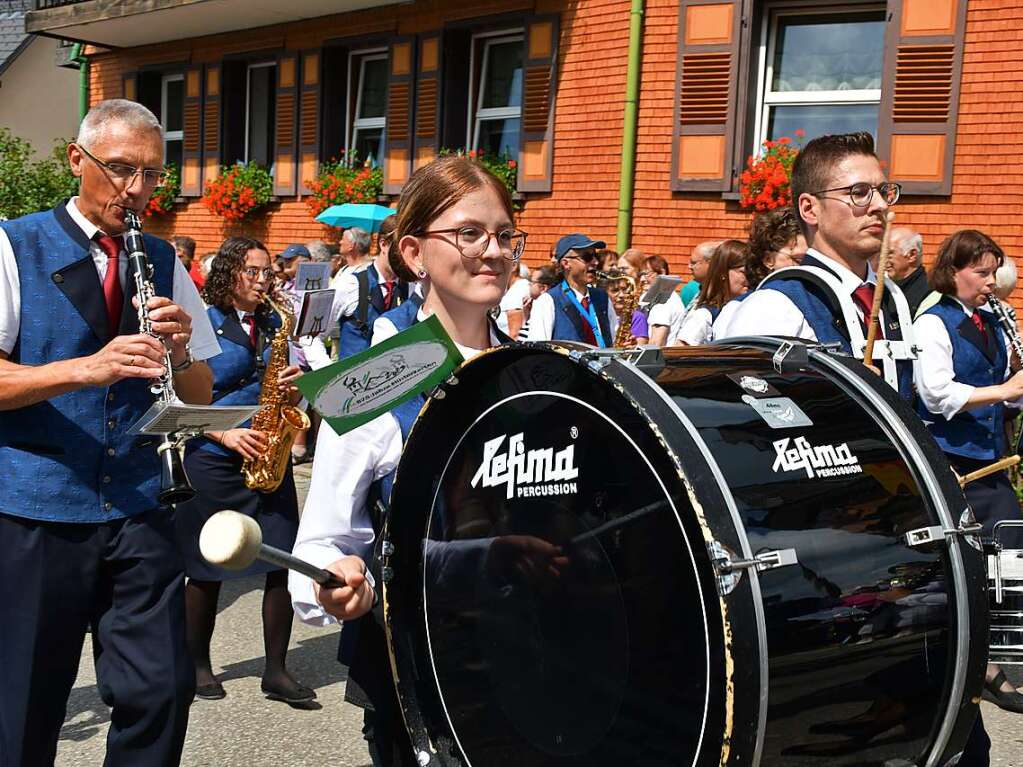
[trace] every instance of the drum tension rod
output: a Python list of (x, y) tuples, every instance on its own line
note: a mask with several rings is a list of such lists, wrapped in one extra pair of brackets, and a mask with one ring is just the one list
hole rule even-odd
[(723, 596), (731, 593), (738, 584), (744, 571), (751, 570), (763, 572), (781, 567), (799, 564), (796, 550), (792, 548), (764, 551), (757, 554), (752, 559), (735, 559), (731, 551), (715, 539), (707, 546), (717, 575), (719, 593)]

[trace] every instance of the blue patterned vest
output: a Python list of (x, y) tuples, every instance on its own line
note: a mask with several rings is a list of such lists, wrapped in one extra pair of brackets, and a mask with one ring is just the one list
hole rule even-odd
[[(563, 284), (552, 288), (547, 292), (553, 300), (555, 308), (554, 326), (551, 340), (586, 342), (582, 327), (589, 324), (565, 293)], [(606, 292), (595, 288), (589, 288), (588, 292), (606, 347), (610, 347), (613, 343), (608, 320), (608, 296)]]
[[(207, 312), (221, 348), (221, 353), (207, 361), (213, 373), (213, 404), (223, 406), (256, 405), (260, 399), (264, 371), (270, 355), (270, 342), (274, 333), (281, 325), (280, 318), (274, 313), (257, 315), (257, 344), (262, 351), (262, 365), (256, 366), (256, 355), (248, 331), (239, 321), (234, 309), (224, 311), (212, 305)], [(227, 456), (238, 455), (212, 440), (192, 440), (189, 444), (189, 450), (201, 449)], [(239, 426), (248, 428), (251, 422), (247, 421)]]
[[(941, 319), (947, 331), (951, 343), (954, 378), (957, 382), (977, 387), (993, 386), (1003, 383), (1007, 362), (1007, 350), (993, 314), (985, 310), (978, 310), (987, 331), (982, 335), (957, 302), (946, 296), (939, 303), (925, 311), (923, 315), (935, 315)], [(919, 401), (917, 410), (944, 452), (985, 461), (994, 461), (1004, 456), (1004, 405), (997, 403), (961, 411), (950, 419), (930, 412)]]
[[(84, 523), (101, 523), (134, 515), (156, 508), (160, 472), (156, 437), (128, 435), (128, 430), (155, 401), (143, 379), (128, 379), (106, 387), (87, 387), (0, 415), (0, 470), (4, 479), (4, 491), (0, 498), (0, 513), (42, 520)], [(24, 365), (34, 366), (95, 354), (110, 341), (103, 292), (86, 236), (60, 203), (57, 208), (0, 224), (11, 242), (18, 267), (21, 303), (20, 331), (9, 359)], [(157, 295), (172, 297), (175, 254), (170, 244), (146, 234), (145, 240)], [(137, 311), (131, 306), (135, 280), (129, 269), (123, 289), (124, 297), (119, 334), (138, 333)]]

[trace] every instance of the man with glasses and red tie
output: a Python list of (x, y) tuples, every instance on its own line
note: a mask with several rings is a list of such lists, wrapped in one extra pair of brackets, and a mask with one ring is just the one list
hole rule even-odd
[[(799, 225), (809, 247), (800, 265), (775, 271), (741, 305), (727, 328), (731, 337), (764, 335), (793, 337), (837, 345), (845, 353), (862, 360), (877, 276), (867, 261), (879, 253), (887, 210), (899, 200), (900, 186), (887, 181), (875, 152), (871, 134), (860, 133), (821, 136), (809, 142), (800, 152), (793, 167), (791, 182), (792, 197)], [(909, 401), (912, 397), (912, 362), (913, 358), (912, 315), (900, 290), (890, 279), (885, 286), (874, 356), (886, 381)]]
[(195, 684), (185, 642), (182, 561), (174, 540), (172, 511), (159, 505), (160, 465), (155, 438), (130, 434), (130, 428), (153, 403), (151, 381), (163, 374), (165, 344), (170, 353), (175, 393), (186, 403), (209, 404), (212, 391), (212, 373), (204, 361), (220, 350), (195, 285), (169, 243), (145, 235), (155, 295), (148, 304), (154, 337), (140, 333), (132, 276), (121, 239), (126, 211), (142, 212), (163, 176), (163, 138), (160, 123), (148, 109), (127, 100), (99, 102), (86, 116), (67, 156), (80, 185), (79, 195), (51, 210), (0, 224), (0, 411), (0, 469), (5, 479), (0, 514), (0, 762), (13, 765), (52, 765), (68, 697), (77, 673), (86, 631), (90, 626), (99, 692), (111, 708), (106, 765), (178, 764)]
[(584, 234), (574, 233), (560, 238), (555, 247), (554, 256), (563, 276), (563, 281), (534, 300), (530, 318), (529, 341), (559, 340), (580, 342), (601, 348), (612, 347), (619, 321), (606, 292), (589, 286), (596, 279), (597, 263), (596, 250), (607, 247), (605, 242), (592, 239)]

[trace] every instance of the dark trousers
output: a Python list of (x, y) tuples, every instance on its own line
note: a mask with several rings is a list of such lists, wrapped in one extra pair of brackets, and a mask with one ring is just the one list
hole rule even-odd
[(68, 698), (78, 670), (86, 629), (91, 625), (98, 690), (104, 702), (112, 708), (105, 765), (116, 766), (162, 767), (179, 763), (194, 686), (194, 670), (185, 643), (182, 565), (175, 543), (171, 511), (155, 510), (131, 518), (103, 524), (71, 524), (35, 521), (0, 514), (0, 765), (14, 767), (52, 766)]
[(982, 716), (979, 711), (978, 714), (957, 767), (990, 767), (990, 753), (991, 742), (982, 720)]

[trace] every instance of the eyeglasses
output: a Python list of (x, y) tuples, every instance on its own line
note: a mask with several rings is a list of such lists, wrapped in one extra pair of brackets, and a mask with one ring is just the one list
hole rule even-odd
[[(853, 206), (858, 207), (867, 207), (871, 203), (875, 191), (879, 193), (887, 205), (894, 205), (899, 200), (901, 193), (901, 185), (897, 183), (887, 182), (874, 186), (864, 182), (860, 182), (848, 186), (817, 191), (811, 193), (816, 196), (821, 196), (827, 192), (846, 192)], [(824, 198), (828, 199), (838, 199), (836, 198)]]
[(585, 251), (581, 253), (567, 254), (561, 258), (562, 260), (571, 259), (576, 259), (585, 263), (589, 263), (597, 259), (597, 255), (595, 251)]
[(104, 169), (117, 180), (127, 186), (133, 181), (136, 175), (141, 175), (145, 186), (154, 187), (163, 183), (166, 179), (166, 173), (164, 169), (156, 169), (140, 168), (118, 163), (109, 163), (94, 156), (80, 144), (75, 144), (80, 151)]
[(479, 226), (465, 226), (457, 228), (423, 231), (420, 236), (430, 236), (444, 234), (455, 234), (453, 245), (459, 251), (462, 257), (472, 259), (481, 258), (488, 249), (492, 237), (496, 237), (499, 249), (504, 258), (511, 261), (519, 260), (523, 252), (527, 236), (525, 232), (515, 229), (508, 229), (497, 232), (491, 232)]
[(274, 272), (272, 268), (245, 267), (242, 271), (249, 279), (257, 279), (261, 276), (264, 280), (268, 280), (272, 279)]

